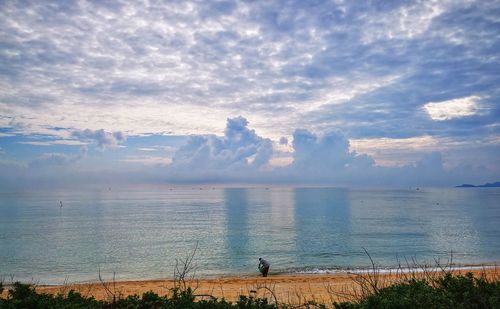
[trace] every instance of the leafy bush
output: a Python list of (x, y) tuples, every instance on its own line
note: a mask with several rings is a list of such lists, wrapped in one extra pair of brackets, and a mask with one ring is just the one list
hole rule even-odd
[(71, 291), (66, 295), (58, 295), (40, 294), (36, 293), (35, 288), (29, 285), (16, 282), (8, 292), (8, 296), (7, 299), (0, 299), (0, 308), (103, 308), (104, 303), (96, 300), (92, 297), (84, 297), (77, 292)]
[(177, 289), (171, 289), (172, 294), (170, 297), (164, 296), (160, 296), (151, 291), (145, 293), (140, 297), (137, 295), (132, 295), (125, 298), (109, 302), (105, 301), (99, 301), (91, 297), (84, 297), (79, 293), (72, 290), (66, 295), (38, 294), (33, 286), (16, 282), (9, 291), (7, 299), (0, 299), (0, 308), (10, 309), (19, 308), (65, 308), (131, 308), (144, 309), (148, 308), (185, 309), (227, 309), (231, 308), (246, 309), (268, 309), (275, 308), (275, 305), (269, 304), (267, 299), (254, 299), (243, 296), (235, 303), (228, 302), (223, 299), (219, 299), (213, 298), (209, 300), (204, 300), (196, 301), (195, 296), (189, 287), (185, 290)]
[(474, 278), (473, 273), (468, 273), (464, 276), (460, 275), (456, 276), (447, 273), (431, 282), (424, 279), (420, 280), (412, 279), (406, 282), (396, 284), (381, 289), (377, 292), (356, 302), (352, 302), (334, 303), (335, 308), (341, 308), (345, 309), (350, 308), (500, 308), (500, 281), (490, 282), (483, 278)]

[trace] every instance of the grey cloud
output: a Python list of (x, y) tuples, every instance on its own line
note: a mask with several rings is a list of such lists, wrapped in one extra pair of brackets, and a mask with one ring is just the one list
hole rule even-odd
[(182, 171), (191, 172), (196, 175), (198, 171), (218, 173), (222, 173), (233, 172), (237, 170), (249, 170), (254, 168), (258, 168), (268, 163), (273, 153), (271, 140), (258, 136), (255, 131), (248, 128), (248, 121), (242, 117), (235, 118), (228, 118), (224, 136), (218, 137), (214, 135), (204, 136), (192, 136), (185, 145), (179, 148), (172, 158), (172, 162), (171, 169), (177, 172)]
[(307, 130), (299, 129), (293, 133), (293, 161), (291, 165), (277, 171), (277, 173), (292, 179), (297, 182), (330, 183), (351, 181), (353, 177), (359, 178), (360, 182), (366, 182), (366, 178), (375, 167), (375, 161), (369, 156), (365, 154), (360, 155), (350, 150), (350, 145), (348, 140), (344, 135), (337, 131), (332, 131), (321, 136), (319, 136)]
[[(165, 170), (167, 179), (171, 181), (228, 182), (240, 182), (304, 184), (389, 186), (445, 186), (469, 179), (485, 181), (494, 178), (495, 172), (483, 168), (467, 166), (459, 166), (449, 169), (444, 169), (444, 160), (440, 152), (424, 153), (420, 159), (411, 164), (399, 167), (385, 167), (376, 165), (375, 161), (370, 155), (357, 153), (351, 150), (349, 140), (338, 130), (319, 135), (303, 129), (296, 129), (293, 135), (293, 162), (288, 166), (271, 169), (262, 169), (258, 167), (266, 164), (273, 153), (270, 141), (256, 135), (254, 131), (248, 128), (248, 122), (242, 117), (228, 119), (224, 137), (210, 136), (194, 136), (174, 154), (173, 164)], [(249, 159), (255, 157), (252, 164)]]
[(258, 168), (267, 164), (271, 158), (273, 154), (273, 150), (272, 143), (269, 139), (263, 139), (260, 143), (260, 145), (251, 164), (256, 167)]
[[(323, 134), (318, 134), (301, 128), (295, 131), (291, 142), (293, 161), (290, 165), (282, 167), (273, 167), (268, 164), (273, 155), (283, 155), (278, 151), (274, 151), (271, 140), (260, 136), (250, 128), (247, 120), (242, 117), (228, 118), (223, 136), (209, 135), (193, 135), (173, 155), (172, 163), (166, 166), (158, 167), (170, 161), (165, 157), (129, 157), (120, 164), (120, 168), (110, 170), (103, 166), (85, 170), (76, 169), (72, 167), (86, 155), (86, 147), (82, 148), (80, 153), (71, 154), (55, 153), (47, 153), (32, 161), (26, 166), (14, 166), (5, 162), (0, 162), (5, 173), (0, 178), (11, 177), (28, 182), (63, 183), (74, 184), (87, 181), (117, 181), (121, 183), (150, 182), (165, 182), (180, 183), (184, 182), (221, 183), (266, 183), (306, 185), (363, 186), (450, 186), (464, 182), (490, 182), (498, 179), (498, 169), (485, 168), (479, 161), (472, 165), (458, 165), (452, 168), (443, 168), (449, 157), (439, 152), (422, 153), (421, 158), (410, 164), (398, 167), (385, 167), (377, 165), (372, 157), (352, 151), (348, 139), (341, 132), (336, 130)], [(140, 162), (151, 165), (138, 169), (137, 165), (125, 165), (131, 162)], [(106, 171), (105, 175), (100, 178), (99, 171)], [(497, 148), (489, 150), (497, 154)]]
[(319, 138), (314, 134), (306, 130), (299, 130), (294, 131), (293, 138), (293, 146), (294, 152), (293, 156), (294, 160), (292, 165), (297, 169), (306, 170), (311, 170), (324, 171), (334, 169), (342, 168), (352, 161), (355, 155), (355, 154), (349, 152), (349, 141), (343, 136), (336, 132), (330, 132)]
[(122, 132), (107, 132), (102, 129), (93, 131), (94, 130), (86, 129), (84, 130), (76, 130), (71, 133), (71, 136), (85, 142), (94, 142), (99, 149), (103, 150), (107, 148), (115, 148), (126, 141), (126, 135)]
[(293, 143), (294, 151), (293, 155), (294, 159), (293, 163), (289, 166), (277, 171), (280, 176), (293, 182), (305, 183), (348, 185), (391, 186), (447, 186), (458, 180), (455, 176), (461, 174), (463, 180), (463, 174), (460, 167), (456, 167), (449, 170), (444, 170), (442, 154), (438, 152), (427, 153), (419, 160), (412, 164), (400, 167), (387, 167), (377, 166), (373, 158), (368, 155), (356, 153), (350, 150), (349, 142), (344, 135), (336, 131), (328, 133), (320, 137), (306, 130), (295, 130)]
[[(447, 45), (442, 39), (432, 37), (449, 29), (466, 37), (468, 42), (485, 42), (487, 38), (494, 39), (494, 34), (483, 30), (495, 28), (487, 21), (494, 10), (494, 4), (441, 6), (446, 12), (432, 20), (429, 29), (417, 38), (405, 40), (405, 36), (391, 40), (385, 39), (390, 29), (381, 26), (374, 38), (380, 38), (369, 45), (362, 41), (363, 31), (368, 31), (384, 17), (400, 18), (399, 10), (420, 7), (412, 2), (366, 6), (353, 3), (305, 3), (301, 1), (288, 1), (285, 7), (279, 2), (254, 2), (219, 1), (213, 2), (154, 3), (139, 5), (118, 2), (114, 5), (103, 5), (99, 3), (43, 5), (27, 5), (34, 14), (26, 14), (25, 7), (13, 3), (5, 3), (2, 29), (12, 55), (21, 53), (21, 59), (14, 65), (10, 56), (5, 56), (5, 67), (21, 75), (17, 82), (29, 81), (34, 66), (42, 74), (43, 86), (54, 88), (61, 81), (72, 81), (63, 95), (72, 97), (81, 92), (82, 97), (95, 96), (104, 100), (100, 104), (109, 104), (109, 96), (122, 95), (129, 99), (138, 96), (154, 97), (164, 101), (187, 102), (194, 104), (206, 104), (205, 98), (209, 96), (225, 105), (238, 106), (247, 105), (249, 109), (260, 112), (271, 109), (277, 112), (303, 100), (329, 87), (326, 77), (339, 77), (354, 81), (361, 75), (376, 79), (381, 75), (415, 65), (412, 42), (417, 42), (416, 47), (434, 43), (433, 51)], [(428, 57), (427, 50), (420, 50), (421, 57)], [(258, 31), (254, 35), (246, 34), (247, 30)], [(43, 102), (56, 102), (58, 98), (48, 99)], [(54, 62), (61, 70), (52, 70)], [(20, 92), (15, 97), (25, 97)], [(467, 44), (467, 51), (474, 45)], [(37, 16), (49, 16), (40, 20)], [(245, 102), (238, 101), (245, 96)]]
[[(364, 71), (371, 74), (379, 74), (390, 72), (401, 72), (401, 78), (386, 86), (364, 93), (349, 100), (349, 104), (341, 105), (324, 105), (321, 110), (311, 112), (307, 117), (323, 128), (328, 128), (333, 123), (344, 128), (349, 137), (375, 136), (382, 137), (406, 137), (423, 135), (459, 137), (464, 134), (471, 134), (475, 136), (489, 136), (484, 128), (495, 121), (496, 106), (489, 114), (474, 118), (446, 123), (436, 123), (423, 116), (420, 111), (422, 105), (431, 101), (442, 101), (464, 96), (477, 95), (497, 101), (500, 97), (495, 85), (500, 81), (493, 68), (498, 68), (498, 37), (492, 34), (499, 6), (491, 2), (485, 3), (464, 3), (456, 1), (440, 5), (443, 12), (432, 20), (426, 29), (417, 35), (408, 38), (403, 36), (390, 38), (384, 36), (393, 30), (387, 29), (379, 39), (362, 46), (353, 39), (346, 51), (362, 51), (356, 54), (357, 62), (350, 65), (351, 72), (356, 72), (361, 64)], [(376, 19), (376, 15), (363, 15), (362, 21), (369, 24)], [(374, 29), (366, 26), (367, 32)]]
[(254, 131), (248, 128), (248, 123), (245, 118), (237, 117), (228, 119), (224, 136), (192, 136), (187, 143), (178, 149), (173, 158), (171, 165), (165, 169), (166, 177), (169, 181), (226, 182), (237, 182), (315, 184), (395, 186), (416, 185), (448, 185), (454, 176), (460, 174), (459, 169), (447, 171), (443, 168), (443, 159), (441, 153), (433, 152), (426, 154), (417, 162), (401, 167), (385, 167), (377, 166), (373, 158), (366, 154), (359, 154), (350, 150), (350, 142), (340, 131), (332, 131), (322, 135), (318, 135), (307, 130), (297, 129), (293, 135), (293, 161), (289, 166), (264, 169), (260, 169), (267, 164), (274, 153), (272, 147), (271, 141), (256, 135)]

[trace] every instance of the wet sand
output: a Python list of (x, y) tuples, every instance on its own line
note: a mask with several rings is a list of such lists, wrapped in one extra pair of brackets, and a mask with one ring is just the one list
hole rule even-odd
[[(310, 301), (316, 301), (322, 303), (332, 303), (332, 301), (346, 300), (349, 296), (360, 292), (360, 285), (356, 282), (360, 275), (350, 274), (329, 274), (325, 275), (313, 274), (305, 274), (275, 275), (271, 274), (265, 278), (256, 276), (238, 277), (201, 278), (187, 282), (188, 285), (195, 289), (194, 294), (199, 295), (198, 299), (206, 298), (210, 295), (219, 298), (224, 298), (230, 301), (235, 301), (242, 295), (257, 297), (267, 297), (271, 299), (275, 296), (279, 302), (291, 304), (298, 304)], [(96, 282), (64, 285), (60, 286), (37, 286), (36, 291), (46, 293), (66, 293), (72, 289), (77, 291), (86, 296), (93, 296), (98, 299), (112, 299), (114, 293), (117, 298), (135, 294), (140, 295), (145, 292), (152, 291), (160, 295), (170, 294), (170, 290), (174, 285), (174, 281), (170, 279), (163, 280), (125, 281), (100, 283)], [(476, 276), (485, 276), (490, 279), (500, 280), (500, 268), (488, 268), (468, 270), (464, 269), (454, 271), (454, 274), (464, 274), (470, 271)], [(379, 286), (384, 286), (397, 281), (408, 274), (394, 273), (392, 274), (382, 274), (378, 275)], [(415, 276), (435, 276), (440, 272), (416, 273)], [(6, 297), (6, 290), (2, 296)]]

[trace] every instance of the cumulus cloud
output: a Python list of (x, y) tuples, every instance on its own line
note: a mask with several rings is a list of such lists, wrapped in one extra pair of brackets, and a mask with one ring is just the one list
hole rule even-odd
[(319, 170), (330, 169), (337, 169), (345, 167), (352, 159), (355, 154), (349, 153), (349, 141), (343, 136), (336, 132), (330, 132), (319, 139), (316, 135), (306, 130), (299, 129), (294, 132), (293, 137), (294, 160), (293, 165), (299, 169)]
[[(1, 177), (12, 177), (26, 181), (35, 181), (69, 183), (90, 181), (153, 182), (251, 183), (312, 185), (357, 186), (361, 185), (376, 186), (443, 186), (454, 185), (461, 182), (482, 182), (493, 181), (500, 171), (484, 168), (481, 164), (444, 167), (450, 155), (445, 155), (441, 152), (429, 150), (418, 154), (413, 162), (396, 166), (380, 166), (371, 155), (354, 151), (348, 138), (338, 129), (323, 134), (304, 129), (294, 130), (293, 139), (287, 156), (284, 151), (275, 149), (283, 146), (259, 135), (249, 127), (249, 122), (243, 117), (228, 118), (223, 135), (193, 135), (172, 154), (156, 155), (144, 155), (143, 151), (134, 149), (135, 153), (116, 160), (117, 168), (109, 170), (105, 167), (93, 166), (92, 171), (80, 169), (85, 162), (77, 163), (86, 156), (87, 148), (83, 146), (79, 153), (65, 153), (55, 152), (43, 154), (24, 166), (2, 161), (3, 170), (9, 172)], [(396, 141), (400, 148), (412, 143), (414, 139)], [(147, 149), (160, 149), (158, 145)], [(106, 174), (101, 180), (99, 174)]]
[(220, 137), (214, 135), (200, 136), (191, 136), (187, 143), (178, 149), (173, 156), (171, 168), (176, 171), (190, 171), (195, 174), (199, 171), (206, 173), (218, 173), (223, 174), (239, 170), (242, 171), (249, 170), (253, 168), (258, 169), (268, 163), (273, 153), (272, 144), (270, 139), (260, 137), (252, 130), (248, 128), (248, 122), (244, 117), (227, 118), (227, 124), (224, 132), (224, 136)]
[(378, 165), (372, 157), (366, 154), (359, 154), (351, 150), (349, 141), (341, 132), (333, 131), (320, 136), (306, 130), (296, 130), (294, 134), (293, 149), (293, 162), (288, 166), (277, 170), (278, 175), (289, 181), (300, 183), (311, 183), (322, 184), (386, 186), (418, 185), (422, 186), (445, 185), (450, 182), (450, 175), (456, 171), (446, 171), (443, 166), (443, 160), (440, 152), (424, 153), (422, 157), (415, 162), (397, 167), (385, 167)]
[(87, 129), (83, 130), (76, 130), (72, 132), (71, 136), (85, 142), (91, 142), (95, 143), (98, 149), (103, 150), (109, 148), (115, 148), (126, 141), (126, 135), (122, 132), (107, 132), (102, 129), (93, 131), (94, 130)]
[[(292, 161), (282, 160), (281, 153), (273, 151), (271, 141), (258, 136), (255, 131), (248, 128), (248, 121), (243, 117), (228, 118), (224, 136), (192, 136), (174, 155), (171, 165), (165, 169), (166, 178), (170, 181), (233, 182), (242, 182), (311, 184), (393, 186), (418, 185), (449, 185), (452, 175), (458, 175), (458, 169), (445, 170), (441, 152), (425, 152), (415, 161), (406, 165), (390, 167), (377, 165), (375, 160), (370, 155), (357, 153), (351, 149), (349, 140), (340, 132), (336, 130), (323, 134), (317, 134), (305, 129), (298, 129), (294, 131), (291, 154)], [(276, 162), (280, 164), (269, 164)]]
[(365, 172), (369, 172), (375, 165), (373, 158), (365, 154), (358, 154), (350, 149), (350, 145), (349, 141), (343, 134), (338, 131), (332, 131), (319, 136), (316, 134), (304, 129), (296, 129), (293, 135), (293, 140), (292, 144), (293, 148), (293, 160), (291, 164), (285, 167), (277, 169), (277, 173), (283, 176), (298, 182), (315, 182), (332, 183), (340, 181), (345, 181), (355, 173), (360, 178), (366, 177)]
[[(500, 173), (498, 169), (488, 169), (480, 162), (475, 162), (474, 167), (447, 161), (455, 159), (448, 153), (444, 159), (442, 151), (433, 151), (433, 147), (425, 147), (413, 153), (409, 162), (393, 165), (379, 164), (370, 154), (354, 151), (349, 140), (340, 130), (332, 130), (326, 133), (317, 133), (302, 128), (294, 131), (290, 149), (286, 152), (278, 150), (284, 146), (277, 143), (273, 147), (271, 141), (260, 136), (248, 127), (248, 122), (244, 117), (228, 118), (224, 136), (192, 136), (185, 145), (181, 146), (174, 155), (171, 165), (165, 168), (165, 179), (174, 182), (178, 181), (258, 183), (313, 184), (348, 186), (356, 185), (377, 186), (446, 186), (470, 179), (481, 182), (490, 180)], [(412, 138), (386, 142), (400, 149), (410, 151), (416, 142), (428, 142), (429, 138), (424, 137), (420, 140)], [(381, 147), (382, 156), (391, 156), (384, 154), (388, 149)]]

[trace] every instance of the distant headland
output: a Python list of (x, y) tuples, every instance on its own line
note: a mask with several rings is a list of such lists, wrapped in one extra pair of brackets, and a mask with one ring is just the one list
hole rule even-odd
[(496, 182), (492, 183), (488, 183), (481, 185), (463, 184), (455, 187), (458, 188), (463, 188), (480, 187), (484, 188), (487, 187), (487, 188), (494, 187), (500, 187), (500, 182)]

